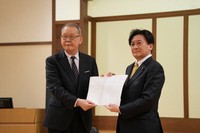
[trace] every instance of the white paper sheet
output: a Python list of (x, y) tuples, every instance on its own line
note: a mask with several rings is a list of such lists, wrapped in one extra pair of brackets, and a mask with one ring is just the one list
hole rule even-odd
[(126, 80), (128, 75), (114, 75), (110, 77), (101, 77), (93, 76), (95, 77), (90, 77), (89, 89), (88, 92), (87, 99), (93, 102), (97, 105), (102, 105), (115, 104), (119, 105), (120, 103), (120, 99), (122, 90), (125, 80)]

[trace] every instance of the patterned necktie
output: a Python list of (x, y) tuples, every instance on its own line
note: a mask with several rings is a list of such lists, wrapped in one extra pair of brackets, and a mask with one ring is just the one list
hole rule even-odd
[(136, 63), (135, 63), (131, 73), (130, 79), (132, 77), (138, 68), (138, 64)]
[[(75, 77), (76, 85), (79, 85), (78, 84), (78, 79), (79, 75), (77, 67), (74, 60), (75, 60), (75, 58), (77, 57), (73, 56), (71, 58), (72, 61), (71, 66), (73, 73)], [(76, 87), (77, 87), (78, 86), (76, 86)]]

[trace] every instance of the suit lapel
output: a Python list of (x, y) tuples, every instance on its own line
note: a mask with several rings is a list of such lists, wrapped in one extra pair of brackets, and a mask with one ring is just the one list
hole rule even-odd
[(77, 89), (78, 93), (78, 94), (82, 92), (79, 92), (83, 89), (81, 88), (80, 87), (82, 83), (83, 85), (83, 81), (82, 81), (84, 76), (87, 65), (87, 62), (82, 54), (82, 53), (79, 52), (79, 77), (78, 90)]
[[(129, 79), (128, 85), (132, 83), (144, 70), (143, 68), (142, 70), (143, 66), (142, 64), (136, 71), (133, 76)], [(131, 72), (130, 71), (130, 73), (131, 73)]]
[(128, 83), (130, 79), (131, 72), (134, 65), (134, 62), (132, 65), (128, 67), (126, 73), (128, 76), (124, 84), (125, 86), (129, 84)]
[[(149, 58), (141, 64), (141, 65), (137, 70), (133, 76), (127, 81), (127, 85), (130, 85), (134, 80), (138, 78), (138, 76), (140, 76), (144, 71), (146, 67), (153, 59), (151, 56), (150, 58)], [(135, 65), (133, 64), (130, 68), (132, 69), (129, 69), (128, 73), (130, 76), (133, 66)]]
[(83, 68), (87, 65), (84, 63), (86, 63), (85, 59), (79, 51), (79, 60), (80, 58), (79, 63), (79, 81), (81, 81), (83, 77), (85, 68)]

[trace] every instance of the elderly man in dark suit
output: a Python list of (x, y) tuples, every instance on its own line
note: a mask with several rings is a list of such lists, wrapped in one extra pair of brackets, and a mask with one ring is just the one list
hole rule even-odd
[(91, 76), (98, 76), (98, 71), (95, 59), (90, 56), (80, 52), (78, 49), (82, 42), (82, 36), (80, 27), (78, 25), (73, 23), (68, 24), (64, 25), (61, 31), (61, 44), (64, 50), (51, 56), (46, 59), (46, 80), (47, 88), (51, 94), (48, 102), (44, 124), (44, 126), (48, 127), (48, 133), (89, 133), (92, 126), (92, 112), (91, 108), (95, 107), (95, 104), (90, 101), (86, 100), (86, 97), (88, 92), (89, 80)]
[[(129, 39), (129, 43), (132, 54), (135, 58), (137, 60), (126, 68), (126, 74), (129, 75), (124, 85), (121, 97), (121, 101), (120, 106), (114, 104), (110, 104), (106, 106), (110, 111), (119, 113), (118, 117), (117, 126), (117, 133), (163, 133), (163, 132), (158, 112), (158, 105), (161, 92), (165, 79), (163, 67), (159, 63), (153, 59), (151, 54), (153, 49), (154, 42), (154, 38), (152, 33), (147, 30), (133, 29), (130, 34)], [(108, 73), (108, 76), (112, 75), (112, 73)]]

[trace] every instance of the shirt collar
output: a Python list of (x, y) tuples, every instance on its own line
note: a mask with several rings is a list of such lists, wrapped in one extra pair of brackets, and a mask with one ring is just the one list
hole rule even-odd
[(74, 56), (75, 56), (78, 61), (79, 59), (79, 53), (78, 51), (75, 55), (71, 55), (69, 54), (65, 51), (64, 51), (69, 61), (71, 57)]
[(146, 60), (153, 55), (151, 54), (148, 55), (139, 61), (136, 63), (138, 63), (138, 67)]

